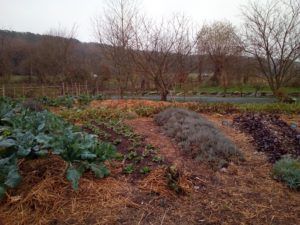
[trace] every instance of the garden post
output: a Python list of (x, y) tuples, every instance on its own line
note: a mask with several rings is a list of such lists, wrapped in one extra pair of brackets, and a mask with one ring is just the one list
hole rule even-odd
[(2, 85), (2, 96), (5, 97), (5, 87), (6, 86)]
[(63, 82), (62, 84), (63, 96), (65, 96), (65, 84)]

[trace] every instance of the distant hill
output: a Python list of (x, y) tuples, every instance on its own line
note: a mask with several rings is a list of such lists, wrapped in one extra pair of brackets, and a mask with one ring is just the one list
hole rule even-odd
[[(0, 30), (0, 82), (6, 73), (22, 77), (38, 77), (42, 80), (47, 76), (51, 76), (54, 74), (64, 74), (68, 73), (72, 75), (71, 79), (78, 79), (85, 80), (91, 74), (104, 74), (103, 77), (109, 76), (107, 74), (113, 73), (114, 68), (106, 58), (103, 53), (104, 48), (110, 48), (110, 46), (101, 45), (97, 43), (89, 42), (81, 42), (75, 38), (71, 39), (72, 49), (69, 53), (69, 57), (64, 63), (62, 43), (69, 41), (69, 39), (47, 35), (36, 34), (29, 32), (19, 32), (7, 30)], [(250, 76), (254, 76), (253, 68), (256, 62), (252, 57), (234, 56), (229, 59), (228, 66), (232, 68), (231, 80), (239, 80), (242, 73)], [(214, 66), (210, 59), (207, 55), (192, 55), (191, 57), (194, 70), (190, 72), (196, 75), (201, 73), (204, 74), (214, 74)], [(300, 74), (300, 61), (297, 65)], [(68, 71), (59, 71), (64, 68)], [(60, 82), (53, 78), (54, 82)]]

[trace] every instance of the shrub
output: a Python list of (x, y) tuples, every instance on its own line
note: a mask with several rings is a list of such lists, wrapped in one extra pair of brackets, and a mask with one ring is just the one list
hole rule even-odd
[(60, 96), (56, 98), (53, 98), (45, 96), (38, 99), (41, 103), (47, 106), (51, 106), (55, 107), (62, 106), (69, 108), (72, 108), (74, 103), (74, 98), (71, 96)]
[(286, 183), (287, 186), (292, 189), (300, 189), (300, 161), (295, 159), (287, 158), (283, 158), (275, 163), (273, 167), (273, 174), (274, 178), (283, 182)]
[(25, 101), (24, 100), (23, 107), (32, 111), (35, 111), (40, 112), (38, 111), (43, 111), (43, 109), (44, 109), (42, 105), (39, 101), (30, 99)]
[(233, 143), (220, 132), (213, 124), (194, 112), (182, 109), (170, 108), (154, 116), (154, 120), (158, 125), (163, 127), (163, 129), (167, 135), (174, 138), (178, 142), (182, 149), (193, 157), (201, 161), (209, 162), (214, 167), (223, 167), (227, 165), (229, 161), (234, 161), (243, 160), (242, 154)]

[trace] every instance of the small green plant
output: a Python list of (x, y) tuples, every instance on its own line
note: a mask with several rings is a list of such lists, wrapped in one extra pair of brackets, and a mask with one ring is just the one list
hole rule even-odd
[(122, 143), (122, 140), (120, 139), (115, 139), (113, 142), (114, 145), (118, 145)]
[(273, 167), (273, 176), (274, 178), (283, 182), (290, 188), (295, 190), (300, 188), (300, 161), (295, 159), (287, 158), (283, 158), (275, 163)]
[(126, 156), (127, 159), (131, 160), (137, 157), (138, 155), (139, 154), (135, 151), (130, 151)]
[(147, 144), (146, 146), (146, 150), (150, 151), (148, 152), (151, 153), (156, 154), (158, 150), (156, 147), (151, 144)]
[(151, 173), (149, 172), (151, 171), (149, 167), (145, 166), (146, 167), (142, 167), (140, 170), (140, 173), (145, 174)]
[(143, 153), (142, 154), (143, 157), (148, 157), (150, 153), (151, 152), (147, 149), (144, 149)]
[(124, 155), (122, 153), (118, 152), (117, 152), (114, 157), (116, 159), (114, 160), (120, 161), (124, 160)]
[(168, 183), (168, 187), (172, 190), (179, 194), (180, 194), (184, 193), (183, 189), (180, 187), (179, 182), (180, 175), (178, 170), (176, 166), (174, 165), (167, 167), (165, 176), (167, 179)]
[(88, 95), (81, 95), (77, 97), (78, 101), (80, 105), (88, 105), (93, 99), (93, 97)]
[(135, 170), (135, 168), (133, 164), (128, 164), (123, 170), (124, 173), (129, 174), (133, 173)]
[(141, 155), (138, 156), (134, 158), (136, 159), (134, 159), (135, 163), (139, 163), (145, 158)]
[(139, 105), (138, 105), (134, 107), (134, 111), (140, 116), (143, 117), (147, 117), (151, 116), (159, 111), (163, 110), (158, 108), (159, 107), (154, 107)]
[(53, 98), (45, 96), (38, 99), (41, 103), (47, 106), (51, 106), (55, 107), (59, 106), (63, 106), (68, 108), (72, 108), (74, 103), (74, 97), (70, 96), (60, 96), (56, 98)]
[(146, 147), (148, 150), (154, 150), (156, 148), (151, 144), (147, 144)]
[(159, 155), (157, 155), (153, 157), (152, 161), (155, 162), (159, 162), (157, 163), (163, 162), (163, 157)]

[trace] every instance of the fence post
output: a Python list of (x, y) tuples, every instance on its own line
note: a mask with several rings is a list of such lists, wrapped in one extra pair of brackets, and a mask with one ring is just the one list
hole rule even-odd
[(96, 81), (96, 90), (97, 94), (96, 92), (97, 96), (99, 94), (98, 81)]
[(77, 97), (78, 95), (78, 90), (77, 83), (75, 83), (75, 91)]
[(62, 91), (64, 97), (65, 95), (65, 90), (64, 83), (62, 83)]
[(5, 87), (6, 86), (2, 85), (2, 96), (5, 97)]
[(87, 80), (86, 79), (85, 85), (86, 91), (86, 95), (89, 95), (88, 88)]
[(66, 85), (66, 93), (69, 94), (68, 85)]

